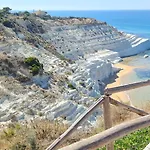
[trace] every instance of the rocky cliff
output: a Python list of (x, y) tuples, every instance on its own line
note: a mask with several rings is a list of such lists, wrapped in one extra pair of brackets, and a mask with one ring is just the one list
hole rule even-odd
[[(120, 32), (113, 27), (103, 22), (101, 22), (88, 18), (59, 18), (46, 16), (47, 19), (31, 14), (27, 16), (15, 14), (8, 14), (4, 19), (8, 21), (7, 25), (2, 18), (0, 25), (0, 52), (2, 56), (8, 57), (9, 62), (17, 65), (9, 66), (8, 68), (8, 63), (5, 63), (4, 59), (0, 58), (3, 65), (0, 76), (0, 122), (3, 122), (15, 119), (16, 120), (26, 120), (37, 117), (38, 118), (46, 118), (52, 120), (56, 119), (61, 120), (67, 123), (71, 123), (79, 117), (89, 106), (93, 104), (96, 99), (102, 95), (107, 81), (119, 70), (113, 67), (113, 64), (121, 61), (121, 57), (123, 57), (137, 54), (150, 48), (150, 41), (147, 39), (143, 39), (136, 36)], [(33, 76), (22, 64), (15, 61), (14, 58), (17, 60), (28, 58), (29, 57), (36, 57), (43, 66), (44, 73)], [(23, 82), (19, 80), (15, 76), (10, 73), (12, 71), (18, 72), (29, 80)], [(90, 124), (95, 121), (97, 116), (101, 114), (101, 110), (97, 110), (89, 119)], [(4, 68), (6, 73), (8, 74), (4, 74)]]

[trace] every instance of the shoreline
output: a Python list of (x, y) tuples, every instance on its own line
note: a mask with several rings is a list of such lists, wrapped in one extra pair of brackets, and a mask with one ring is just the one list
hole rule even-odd
[[(121, 68), (122, 70), (117, 73), (117, 77), (113, 83), (107, 85), (107, 88), (110, 88), (119, 86), (123, 84), (122, 81), (123, 81), (123, 77), (131, 72), (132, 72), (132, 71), (135, 67), (130, 66), (119, 63), (114, 65), (116, 68)], [(121, 92), (113, 94), (112, 95), (111, 97), (114, 99), (124, 103), (132, 105), (131, 104), (131, 102), (129, 96), (125, 93), (127, 92)]]

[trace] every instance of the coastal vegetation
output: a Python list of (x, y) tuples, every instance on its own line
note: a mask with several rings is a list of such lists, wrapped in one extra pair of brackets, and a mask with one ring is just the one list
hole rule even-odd
[(40, 70), (43, 70), (43, 64), (41, 64), (37, 58), (33, 57), (28, 57), (27, 59), (26, 57), (24, 61), (25, 63), (29, 68), (30, 69), (32, 74), (35, 75), (39, 74)]
[(74, 85), (70, 83), (68, 83), (68, 88), (72, 89), (76, 89)]
[(14, 27), (12, 22), (6, 19), (4, 20), (3, 21), (3, 25), (6, 27), (10, 28)]
[[(0, 137), (0, 146), (2, 150), (8, 149), (13, 150), (43, 150), (47, 148), (51, 143), (65, 131), (67, 130), (68, 126), (61, 123), (57, 121), (51, 122), (53, 121), (43, 120), (35, 120), (30, 122), (22, 124), (18, 123), (19, 122), (10, 123), (10, 124), (6, 126), (8, 127), (1, 130)], [(150, 127), (136, 131), (118, 140), (116, 140), (114, 146), (115, 150), (124, 150), (131, 149), (129, 150), (141, 149), (145, 148), (148, 144), (150, 140)], [(64, 142), (65, 143), (61, 146), (65, 146), (73, 143), (101, 132), (104, 130), (103, 118), (100, 118), (98, 122), (97, 127), (89, 129), (90, 130), (84, 131), (80, 130), (75, 132), (68, 140)], [(114, 125), (126, 121), (135, 117), (133, 114), (129, 113), (127, 115), (127, 111), (123, 111), (122, 107), (117, 109), (119, 110), (113, 109), (113, 114), (111, 115), (116, 117), (112, 119)], [(99, 150), (107, 150), (104, 148), (99, 148), (101, 149), (96, 149)], [(126, 118), (125, 120), (123, 119)]]
[(54, 140), (55, 139), (67, 129), (67, 126), (64, 125), (57, 122), (51, 122), (46, 120), (40, 121), (40, 120), (38, 121), (33, 121), (30, 123), (21, 124), (17, 123), (13, 123), (9, 124), (7, 128), (6, 128), (1, 132), (0, 133), (0, 149), (2, 150), (6, 149), (15, 150), (42, 150), (46, 148), (47, 145), (48, 147), (49, 142)]
[(11, 10), (13, 10), (8, 7), (3, 7), (5, 8), (0, 9), (0, 16), (3, 17), (11, 13), (10, 12)]
[(11, 21), (9, 21), (7, 17), (10, 13), (11, 9), (9, 7), (5, 7), (2, 9), (0, 9), (0, 24), (2, 22), (4, 26), (8, 27), (12, 27), (12, 25)]
[[(142, 150), (149, 144), (150, 138), (150, 127), (147, 128), (143, 129), (142, 129), (132, 133), (116, 141), (115, 140), (114, 149), (117, 150)], [(106, 148), (100, 148), (102, 149), (97, 149), (100, 150), (106, 150)]]
[(133, 133), (130, 134), (130, 135), (123, 137), (125, 138), (120, 139), (115, 142), (115, 149), (117, 150), (121, 149), (119, 150), (124, 149), (130, 149), (128, 148), (135, 150), (133, 149), (137, 149), (137, 148), (142, 150), (143, 149), (149, 144), (150, 138), (150, 127), (148, 128), (142, 129)]

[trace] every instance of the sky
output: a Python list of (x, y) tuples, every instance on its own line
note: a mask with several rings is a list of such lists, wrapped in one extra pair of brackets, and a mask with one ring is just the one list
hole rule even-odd
[(150, 10), (150, 0), (0, 0), (0, 8), (8, 6), (14, 10), (54, 10), (144, 10)]

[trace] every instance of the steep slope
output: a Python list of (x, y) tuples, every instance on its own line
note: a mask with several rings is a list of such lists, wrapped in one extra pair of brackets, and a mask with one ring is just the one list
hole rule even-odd
[[(106, 24), (106, 23), (87, 18), (56, 18), (52, 17), (46, 20), (32, 14), (29, 16), (17, 16), (10, 13), (7, 17), (12, 26), (5, 25), (3, 21), (0, 24), (0, 54), (6, 57), (9, 57), (10, 63), (14, 64), (12, 68), (13, 72), (19, 72), (28, 77), (28, 80), (23, 83), (9, 72), (10, 68), (4, 64), (2, 68), (6, 70), (7, 74), (2, 71), (0, 78), (0, 122), (7, 121), (12, 119), (19, 120), (27, 120), (35, 117), (38, 118), (46, 118), (50, 120), (54, 120), (56, 119), (61, 120), (67, 123), (71, 123), (79, 117), (83, 111), (85, 111), (89, 106), (93, 104), (95, 100), (101, 96), (106, 85), (106, 80), (108, 80), (119, 70), (113, 67), (113, 63), (120, 61), (122, 56), (126, 56), (136, 54), (150, 47), (150, 41), (146, 39), (142, 39), (135, 36), (119, 32), (113, 27)], [(44, 74), (39, 74), (32, 77), (26, 67), (25, 69), (21, 63), (18, 68), (19, 60), (27, 58), (28, 57), (36, 57), (43, 66)], [(89, 119), (90, 124), (102, 113), (99, 109)], [(1, 65), (6, 61), (1, 57), (0, 59)]]
[[(98, 51), (102, 52), (107, 49), (118, 53), (120, 57), (128, 56), (138, 54), (138, 53), (143, 51), (146, 49), (150, 48), (150, 41), (147, 39), (143, 39), (138, 37), (134, 35), (122, 33), (117, 31), (114, 27), (110, 26), (105, 23), (100, 23), (98, 22), (93, 24), (73, 25), (50, 26), (49, 24), (45, 30), (48, 32), (43, 33), (42, 36), (45, 40), (49, 41), (54, 44), (58, 52), (64, 55), (68, 58), (75, 60), (76, 60), (82, 57), (86, 57), (87, 54), (94, 53)], [(50, 23), (51, 22), (47, 22), (47, 24)]]

